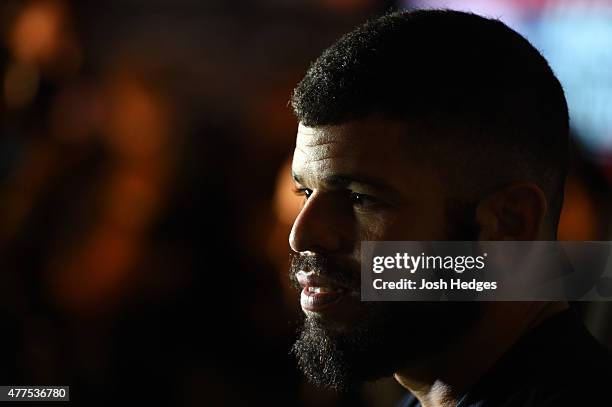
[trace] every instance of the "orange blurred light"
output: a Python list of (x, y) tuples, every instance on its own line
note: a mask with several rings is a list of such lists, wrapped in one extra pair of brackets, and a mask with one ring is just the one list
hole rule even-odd
[(291, 174), (291, 159), (289, 159), (282, 167), (278, 174), (275, 191), (274, 202), (275, 213), (278, 220), (284, 225), (292, 225), (295, 219), (299, 213), (302, 205), (303, 198), (293, 192), (293, 185), (294, 185)]
[(597, 233), (597, 215), (592, 201), (586, 189), (577, 179), (571, 177), (567, 180), (564, 203), (558, 230), (558, 240), (576, 240), (580, 241), (595, 240), (599, 240)]
[(11, 50), (16, 59), (23, 62), (40, 62), (47, 61), (53, 57), (57, 52), (60, 46), (60, 37), (64, 16), (62, 4), (56, 1), (35, 1), (26, 6), (16, 20), (13, 27), (9, 41)]
[(4, 80), (4, 98), (6, 106), (10, 108), (20, 108), (29, 104), (37, 93), (39, 82), (39, 71), (35, 65), (24, 63), (14, 63), (9, 66), (6, 72)]
[(127, 76), (116, 80), (111, 87), (109, 94), (109, 108), (106, 126), (109, 144), (120, 157), (133, 159), (154, 159), (163, 153), (168, 134), (169, 109), (165, 102), (152, 91), (133, 78)]
[(82, 63), (82, 51), (72, 29), (71, 21), (67, 4), (60, 0), (36, 0), (26, 4), (17, 15), (8, 34), (7, 45), (14, 60), (21, 64), (36, 65), (45, 73), (55, 76), (64, 76), (74, 74)]

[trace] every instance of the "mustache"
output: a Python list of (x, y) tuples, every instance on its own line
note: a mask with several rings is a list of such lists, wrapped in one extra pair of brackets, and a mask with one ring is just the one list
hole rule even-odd
[(318, 275), (327, 277), (335, 281), (340, 284), (353, 289), (359, 292), (360, 286), (360, 264), (353, 260), (342, 260), (320, 254), (305, 255), (300, 253), (290, 253), (290, 262), (289, 275), (292, 286), (301, 291), (301, 287), (296, 276), (299, 271), (309, 272), (313, 272)]

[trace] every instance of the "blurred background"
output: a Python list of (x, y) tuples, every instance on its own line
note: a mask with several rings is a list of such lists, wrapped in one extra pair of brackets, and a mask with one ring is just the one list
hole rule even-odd
[[(612, 208), (612, 1), (487, 0), (475, 1), (277, 0), (109, 0), (105, 1), (3, 0), (0, 4), (0, 282), (0, 385), (71, 385), (71, 400), (78, 405), (108, 405), (122, 399), (130, 403), (200, 406), (289, 405), (294, 406), (392, 406), (404, 393), (392, 380), (381, 380), (354, 394), (339, 396), (306, 385), (288, 354), (300, 314), (297, 294), (287, 285), (288, 234), (299, 204), (291, 192), (289, 166), (296, 125), (286, 101), (311, 61), (338, 36), (369, 17), (395, 7), (445, 7), (469, 10), (501, 19), (528, 37), (546, 56), (565, 87), (571, 112), (573, 136), (573, 164), (560, 231), (562, 240), (611, 240)], [(612, 308), (606, 303), (577, 303), (577, 308), (594, 334), (612, 348)]]

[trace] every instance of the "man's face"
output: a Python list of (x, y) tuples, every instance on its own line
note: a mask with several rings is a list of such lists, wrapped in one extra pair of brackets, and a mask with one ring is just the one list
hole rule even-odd
[(445, 303), (369, 303), (360, 301), (360, 244), (366, 240), (473, 240), (473, 236), (457, 225), (466, 223), (466, 219), (450, 219), (443, 179), (435, 170), (436, 162), (428, 163), (418, 146), (410, 147), (410, 136), (407, 124), (372, 115), (366, 118), (339, 125), (313, 128), (299, 125), (292, 167), (296, 190), (304, 196), (304, 204), (293, 225), (289, 241), (294, 252), (290, 274), (295, 286), (302, 290), (300, 300), (305, 316), (304, 328), (293, 350), (302, 369), (314, 383), (343, 389), (358, 381), (388, 375), (412, 360), (420, 360), (450, 340), (449, 335), (457, 334), (473, 320), (476, 313), (474, 305)]

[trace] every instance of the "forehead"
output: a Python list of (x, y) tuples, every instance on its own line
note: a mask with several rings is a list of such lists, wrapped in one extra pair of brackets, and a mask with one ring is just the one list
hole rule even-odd
[(410, 158), (410, 131), (405, 122), (391, 121), (377, 116), (336, 125), (313, 127), (306, 126), (299, 124), (293, 160), (293, 171), (305, 177), (318, 175), (324, 173), (362, 173), (387, 179), (391, 178), (399, 171), (404, 172), (411, 167), (414, 169), (414, 164)]

